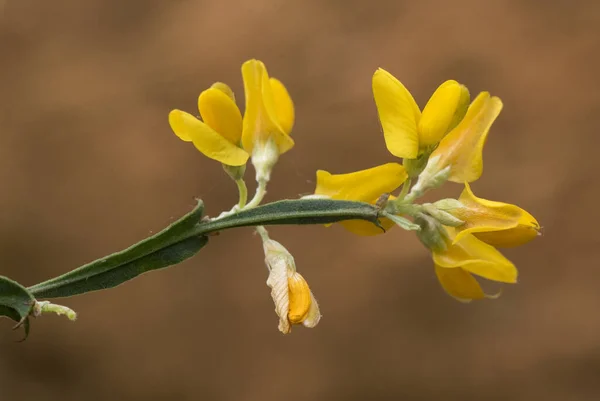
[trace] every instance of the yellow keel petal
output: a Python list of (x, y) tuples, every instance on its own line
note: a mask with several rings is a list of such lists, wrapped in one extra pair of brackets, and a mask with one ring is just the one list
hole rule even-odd
[(240, 110), (232, 99), (222, 90), (214, 88), (209, 88), (201, 93), (198, 99), (198, 106), (203, 122), (232, 143), (237, 145), (240, 141), (242, 132), (242, 116)]

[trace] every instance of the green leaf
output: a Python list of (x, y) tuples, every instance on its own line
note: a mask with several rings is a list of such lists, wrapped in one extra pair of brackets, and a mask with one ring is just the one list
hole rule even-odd
[(18, 323), (15, 327), (16, 328), (23, 324), (25, 331), (25, 339), (29, 333), (29, 320), (28, 318), (32, 310), (35, 300), (32, 294), (24, 287), (18, 283), (4, 276), (0, 276), (0, 316), (8, 317)]
[(149, 271), (164, 268), (181, 262), (195, 255), (209, 240), (206, 236), (195, 234), (193, 229), (198, 225), (203, 213), (203, 202), (199, 200), (196, 208), (162, 231), (124, 250), (92, 262), (60, 276), (30, 287), (29, 291), (38, 298), (45, 298), (66, 297), (88, 292), (114, 287)]
[(239, 212), (224, 218), (204, 223), (197, 227), (199, 233), (203, 234), (235, 227), (263, 225), (302, 224), (325, 224), (354, 219), (360, 219), (370, 221), (379, 226), (378, 216), (379, 212), (378, 207), (365, 203), (359, 202), (325, 199), (299, 199), (297, 200), (283, 200)]

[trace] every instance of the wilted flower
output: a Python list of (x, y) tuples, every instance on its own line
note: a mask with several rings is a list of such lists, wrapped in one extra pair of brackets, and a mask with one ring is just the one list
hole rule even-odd
[(298, 324), (311, 328), (317, 325), (321, 317), (319, 307), (305, 279), (297, 272), (293, 256), (279, 242), (269, 239), (264, 239), (263, 244), (265, 255), (265, 261), (269, 270), (267, 284), (271, 289), (271, 295), (275, 304), (275, 309), (279, 319), (279, 330), (285, 334), (291, 332), (291, 325)]

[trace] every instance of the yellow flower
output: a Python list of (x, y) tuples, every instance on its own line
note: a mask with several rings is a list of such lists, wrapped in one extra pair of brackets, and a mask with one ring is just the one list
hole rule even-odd
[(374, 73), (372, 84), (374, 97), (388, 150), (394, 155), (401, 158), (414, 159), (429, 148), (434, 146), (451, 130), (460, 122), (465, 115), (469, 102), (469, 93), (466, 87), (453, 80), (449, 80), (440, 85), (429, 100), (422, 113), (409, 91), (393, 76), (388, 72), (380, 68)]
[(240, 166), (245, 164), (249, 158), (249, 154), (239, 146), (242, 133), (242, 117), (231, 90), (228, 86), (222, 83), (215, 83), (212, 87), (202, 92), (198, 99), (199, 111), (204, 123), (190, 114), (180, 110), (172, 110), (169, 115), (169, 123), (175, 134), (182, 140), (193, 143), (198, 150), (208, 157), (230, 166)]
[(489, 92), (481, 92), (470, 106), (463, 120), (447, 135), (441, 140), (437, 148), (431, 153), (428, 164), (424, 173), (431, 176), (447, 167), (450, 167), (448, 180), (456, 183), (471, 182), (476, 180), (481, 176), (483, 169), (482, 152), (490, 128), (504, 106), (499, 98), (490, 96)]
[(252, 154), (256, 167), (261, 163), (266, 177), (279, 155), (291, 149), (294, 143), (289, 135), (294, 123), (294, 106), (285, 86), (275, 78), (270, 78), (263, 63), (257, 60), (249, 60), (242, 65), (242, 76), (244, 83), (246, 102), (244, 118), (237, 106), (232, 90), (226, 85), (219, 82), (201, 93), (198, 100), (198, 105), (202, 122), (190, 114), (180, 110), (173, 110), (169, 115), (169, 122), (174, 132), (180, 139), (193, 143), (203, 154), (228, 166), (243, 166)]
[(301, 324), (312, 329), (317, 325), (321, 317), (319, 307), (305, 279), (297, 272), (293, 256), (278, 242), (265, 237), (263, 244), (265, 255), (265, 261), (269, 270), (267, 284), (271, 289), (271, 295), (275, 305), (276, 312), (279, 317), (279, 330), (285, 334), (291, 332), (291, 326), (295, 324)]
[[(314, 194), (320, 196), (338, 200), (345, 200), (360, 201), (374, 204), (382, 194), (394, 192), (406, 179), (407, 174), (403, 166), (396, 163), (389, 163), (375, 167), (346, 174), (332, 174), (323, 170), (317, 170), (317, 184)], [(341, 223), (345, 228), (354, 233), (362, 235), (375, 235), (383, 233), (382, 229), (369, 222), (360, 220), (348, 220)], [(381, 219), (381, 225), (386, 231), (395, 224), (388, 219)]]
[(295, 115), (293, 103), (284, 85), (278, 80), (269, 76), (265, 66), (260, 60), (249, 60), (242, 65), (242, 71), (246, 100), (246, 105), (243, 123), (242, 140), (244, 149), (252, 155), (255, 147), (264, 147), (271, 139), (276, 144), (279, 154), (285, 153), (295, 145), (290, 135), (294, 122)]
[(463, 221), (463, 225), (456, 227), (457, 232), (455, 243), (470, 234), (474, 234), (479, 239), (491, 245), (501, 247), (510, 247), (522, 245), (532, 240), (538, 235), (540, 227), (537, 221), (530, 213), (515, 205), (478, 198), (473, 193), (469, 185), (465, 182), (465, 188), (459, 199), (463, 206), (448, 211), (454, 216)]
[(432, 251), (436, 274), (444, 290), (450, 295), (462, 301), (467, 301), (488, 297), (483, 291), (473, 274), (489, 280), (505, 283), (516, 283), (518, 273), (516, 267), (497, 250), (493, 246), (489, 245), (469, 234), (465, 235), (455, 242), (455, 230), (449, 227), (444, 228), (448, 236), (446, 240), (446, 249)]

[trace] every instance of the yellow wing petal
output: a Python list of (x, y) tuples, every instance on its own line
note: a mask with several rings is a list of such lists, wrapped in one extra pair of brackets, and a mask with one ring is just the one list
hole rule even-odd
[(293, 101), (284, 85), (278, 80), (274, 78), (270, 78), (270, 86), (272, 91), (274, 103), (274, 110), (279, 124), (285, 133), (289, 135), (291, 133), (295, 119), (295, 113)]
[(466, 114), (469, 104), (469, 93), (466, 87), (453, 80), (448, 80), (439, 86), (429, 100), (424, 109), (418, 124), (419, 144), (421, 148), (435, 145), (453, 128), (459, 123)]
[(317, 171), (317, 182), (315, 194), (328, 196), (333, 199), (363, 201), (363, 202), (374, 203), (382, 194), (391, 192), (398, 188), (407, 178), (407, 174), (403, 166), (397, 163), (389, 163), (368, 169), (346, 174), (332, 174), (326, 171), (322, 170)]
[(243, 121), (242, 140), (244, 149), (251, 153), (257, 143), (265, 143), (272, 138), (278, 146), (279, 153), (282, 154), (289, 150), (294, 146), (294, 142), (279, 124), (276, 118), (277, 111), (274, 97), (266, 68), (263, 63), (257, 60), (249, 60), (242, 65), (242, 75), (244, 83), (246, 102), (246, 106)]
[(189, 138), (198, 150), (208, 157), (227, 165), (238, 166), (245, 164), (249, 156), (247, 152), (233, 144), (226, 139), (211, 128), (190, 114), (179, 110), (172, 110), (169, 115), (169, 123), (174, 132), (181, 138)]
[(221, 135), (232, 143), (237, 145), (240, 141), (242, 132), (242, 116), (240, 111), (233, 99), (228, 96), (223, 90), (212, 87), (202, 92), (198, 99), (198, 106), (200, 114), (205, 124)]
[(371, 236), (383, 234), (393, 228), (396, 224), (387, 218), (380, 218), (380, 227), (368, 221), (362, 220), (352, 220), (342, 221), (340, 224), (347, 230), (355, 234), (365, 236)]
[(419, 150), (419, 140), (417, 127), (421, 114), (419, 109), (413, 97), (400, 81), (399, 81), (388, 72), (380, 68), (373, 74), (372, 86), (374, 98), (377, 108), (380, 121), (383, 129), (386, 145), (391, 154), (398, 157), (413, 159), (417, 157)]
[(475, 299), (482, 299), (486, 297), (484, 292), (478, 282), (471, 274), (460, 268), (445, 268), (435, 264), (435, 273), (443, 289), (451, 296), (462, 302), (468, 302)]
[[(456, 268), (460, 267), (469, 272), (493, 281), (511, 283), (515, 283), (517, 278), (518, 273), (516, 267), (497, 250), (492, 246), (487, 244), (471, 235), (466, 235), (461, 240), (453, 244), (448, 242), (446, 251), (438, 251), (433, 253), (433, 258), (435, 264), (445, 268)], [(451, 241), (455, 236), (454, 229), (447, 227), (447, 231)]]

